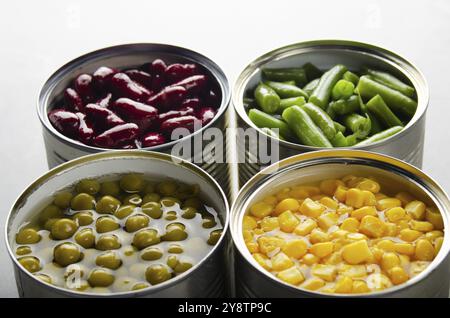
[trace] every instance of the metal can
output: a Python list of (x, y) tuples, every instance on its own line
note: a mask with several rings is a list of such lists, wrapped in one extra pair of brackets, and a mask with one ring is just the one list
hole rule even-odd
[[(227, 260), (228, 239), (226, 235), (229, 221), (229, 209), (226, 196), (216, 181), (207, 173), (197, 166), (178, 158), (174, 163), (173, 156), (155, 152), (131, 151), (106, 152), (82, 157), (60, 165), (46, 173), (31, 184), (18, 198), (12, 207), (7, 219), (5, 231), (7, 248), (13, 263), (18, 290), (21, 297), (87, 297), (91, 296), (102, 297), (217, 297), (229, 295), (228, 275), (224, 271), (224, 264)], [(109, 294), (92, 294), (73, 291), (45, 283), (36, 278), (19, 264), (11, 248), (16, 233), (20, 225), (33, 214), (37, 206), (42, 205), (54, 193), (73, 184), (84, 177), (94, 178), (114, 174), (128, 173), (131, 172), (141, 173), (156, 177), (170, 178), (188, 183), (195, 183), (199, 185), (205, 200), (215, 208), (223, 225), (223, 234), (219, 241), (205, 257), (185, 274), (173, 278), (166, 282), (142, 290)]]
[[(211, 154), (203, 149), (213, 149), (220, 155), (224, 155), (224, 141), (215, 139), (206, 140), (202, 137), (205, 130), (214, 127), (224, 131), (226, 125), (225, 114), (230, 101), (230, 87), (226, 76), (220, 67), (210, 59), (196, 52), (180, 47), (163, 44), (139, 43), (114, 46), (102, 49), (86, 54), (67, 63), (50, 76), (40, 91), (37, 106), (37, 112), (43, 128), (43, 134), (49, 168), (78, 157), (103, 151), (110, 150), (83, 144), (65, 136), (56, 130), (49, 121), (47, 114), (57, 100), (61, 100), (64, 91), (77, 74), (92, 73), (100, 66), (114, 67), (119, 69), (130, 68), (141, 65), (157, 58), (161, 58), (170, 63), (195, 63), (203, 67), (216, 82), (221, 94), (221, 103), (215, 118), (209, 123), (192, 134), (180, 139), (165, 144), (141, 149), (173, 154), (196, 163), (218, 180), (223, 189), (228, 190), (228, 171), (225, 160), (211, 162), (208, 157)], [(176, 145), (183, 149), (188, 149), (187, 153), (180, 153), (173, 150)]]
[[(245, 245), (242, 233), (242, 225), (243, 217), (251, 204), (271, 193), (288, 186), (301, 183), (307, 184), (330, 178), (338, 178), (347, 174), (358, 175), (358, 173), (373, 176), (389, 189), (395, 186), (401, 186), (403, 191), (411, 191), (426, 203), (435, 205), (440, 211), (443, 217), (445, 230), (450, 227), (450, 199), (441, 187), (431, 178), (416, 167), (392, 157), (375, 153), (357, 150), (325, 150), (306, 153), (285, 159), (278, 163), (278, 171), (272, 174), (268, 174), (262, 171), (249, 180), (240, 191), (231, 209), (230, 222), (230, 230), (234, 244), (235, 255), (236, 295), (242, 297), (348, 297), (348, 295), (334, 295), (306, 291), (285, 283), (281, 281), (264, 269), (255, 261)], [(442, 248), (430, 265), (421, 273), (402, 284), (382, 291), (365, 294), (355, 294), (351, 296), (377, 297), (448, 297), (449, 293), (450, 271), (450, 233), (445, 231)]]
[[(355, 146), (351, 149), (359, 149), (386, 154), (400, 159), (419, 167), (422, 167), (425, 126), (425, 117), (429, 99), (428, 86), (422, 73), (410, 62), (404, 58), (388, 50), (372, 45), (358, 42), (338, 40), (321, 40), (298, 43), (286, 46), (272, 51), (263, 55), (252, 62), (242, 71), (235, 84), (233, 92), (233, 103), (238, 119), (238, 127), (257, 129), (258, 135), (262, 135), (249, 118), (244, 107), (243, 98), (248, 90), (255, 87), (261, 78), (261, 69), (265, 67), (298, 67), (308, 62), (312, 63), (320, 68), (327, 69), (339, 63), (346, 65), (350, 69), (360, 69), (364, 66), (369, 66), (389, 72), (409, 82), (416, 89), (418, 101), (418, 107), (414, 116), (401, 132), (385, 140), (363, 147)], [(239, 177), (240, 187), (250, 178), (266, 165), (258, 156), (259, 152), (251, 151), (249, 145), (244, 144), (245, 149), (241, 152)], [(283, 159), (296, 154), (322, 149), (316, 147), (312, 147), (279, 140), (279, 158)]]

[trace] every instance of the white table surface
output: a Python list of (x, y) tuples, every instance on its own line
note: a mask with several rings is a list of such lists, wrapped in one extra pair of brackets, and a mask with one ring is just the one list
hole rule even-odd
[(5, 248), (3, 232), (6, 216), (14, 200), (28, 184), (47, 170), (40, 123), (36, 114), (36, 101), (39, 90), (49, 74), (66, 62), (82, 54), (105, 46), (136, 42), (158, 42), (183, 46), (201, 52), (219, 64), (233, 83), (242, 68), (258, 56), (272, 49), (288, 44), (306, 40), (331, 38), (356, 40), (371, 43), (391, 49), (414, 62), (424, 73), (429, 83), (431, 99), (427, 117), (427, 127), (425, 143), (424, 170), (437, 179), (446, 190), (450, 192), (450, 11), (450, 0), (418, 1), (405, 0), (301, 1), (149, 1), (66, 1), (17, 1), (3, 2), (0, 11), (0, 103), (2, 117), (0, 128), (1, 143), (0, 168), (1, 183), (0, 202), (0, 225), (2, 232), (0, 239), (0, 297), (16, 297), (17, 293), (11, 264)]

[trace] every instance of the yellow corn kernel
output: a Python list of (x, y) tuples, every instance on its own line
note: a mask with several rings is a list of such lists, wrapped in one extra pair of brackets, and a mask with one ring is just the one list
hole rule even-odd
[(435, 229), (438, 230), (442, 230), (444, 227), (442, 216), (439, 211), (435, 208), (430, 208), (427, 208), (425, 214), (425, 218), (428, 222), (432, 223)]
[(382, 258), (384, 254), (384, 250), (381, 249), (377, 247), (373, 247), (370, 249), (373, 257), (374, 258), (370, 261), (373, 263), (381, 263)]
[(326, 208), (326, 207), (308, 198), (304, 200), (299, 209), (301, 213), (307, 216), (316, 218), (319, 217)]
[(410, 263), (410, 257), (407, 255), (400, 255), (402, 254), (399, 255), (400, 263), (401, 267), (406, 268), (408, 268)]
[(392, 287), (392, 283), (389, 278), (385, 275), (381, 273), (374, 273), (370, 275), (369, 275), (366, 280), (368, 288), (372, 290), (381, 290)]
[(384, 232), (385, 232), (386, 226), (384, 222), (382, 221), (377, 217), (369, 215), (367, 215), (362, 218), (359, 229), (361, 233), (362, 233), (370, 237), (377, 238), (383, 236)]
[(432, 231), (434, 227), (432, 223), (425, 221), (420, 221), (412, 220), (410, 223), (411, 228), (412, 230), (416, 230), (422, 232), (427, 232)]
[(413, 277), (419, 274), (426, 269), (429, 264), (429, 262), (425, 261), (415, 261), (410, 263), (409, 272), (410, 276)]
[(294, 239), (294, 240), (289, 241), (283, 246), (282, 250), (286, 255), (293, 258), (298, 259), (304, 256), (307, 252), (308, 248), (307, 243), (303, 240), (298, 239)]
[(441, 248), (443, 243), (443, 239), (444, 239), (443, 237), (440, 237), (436, 238), (436, 239), (434, 243), (435, 253), (436, 256), (438, 254)]
[(338, 186), (345, 186), (344, 182), (340, 180), (336, 179), (327, 179), (329, 180), (324, 180), (320, 183), (319, 187), (321, 191), (322, 192), (327, 195), (332, 196), (333, 196)]
[(392, 237), (397, 236), (398, 232), (397, 225), (394, 223), (387, 222), (386, 221), (385, 226), (386, 224), (385, 235), (388, 236)]
[(298, 200), (291, 198), (287, 198), (283, 200), (276, 205), (274, 211), (274, 215), (278, 216), (279, 215), (286, 211), (296, 212), (300, 206)]
[(395, 253), (391, 252), (387, 252), (383, 254), (381, 261), (381, 268), (386, 271), (387, 271), (392, 268), (400, 265), (400, 260), (398, 256)]
[(282, 213), (278, 216), (278, 220), (280, 229), (284, 232), (290, 233), (294, 231), (294, 230), (300, 222), (296, 216), (290, 211), (289, 210)]
[(319, 201), (321, 204), (332, 210), (336, 210), (338, 207), (338, 202), (331, 198), (327, 196), (324, 197), (319, 200)]
[(367, 236), (361, 233), (348, 233), (346, 237), (349, 241), (368, 240)]
[(392, 267), (388, 272), (389, 276), (391, 280), (394, 285), (398, 285), (403, 283), (407, 281), (409, 278), (408, 274), (405, 271), (402, 267), (396, 266), (394, 267)]
[(278, 228), (279, 226), (279, 224), (278, 217), (266, 217), (261, 220), (260, 225), (261, 229), (265, 232), (269, 232)]
[(313, 291), (317, 290), (325, 285), (325, 281), (319, 278), (314, 277), (306, 280), (300, 287), (304, 289)]
[(385, 215), (390, 222), (394, 222), (395, 223), (399, 221), (405, 217), (406, 213), (404, 209), (400, 207), (393, 207), (395, 208), (388, 209), (385, 213)]
[(363, 217), (368, 216), (366, 215), (376, 216), (378, 215), (376, 210), (375, 207), (371, 206), (365, 206), (351, 212), (351, 216), (354, 218), (355, 218), (360, 221)]
[(266, 197), (263, 199), (263, 203), (264, 202), (270, 205), (274, 206), (278, 203), (278, 199), (273, 195), (271, 195)]
[(414, 245), (413, 245), (409, 243), (396, 243), (395, 246), (395, 252), (406, 255), (414, 255), (415, 249)]
[(276, 250), (281, 250), (284, 246), (286, 244), (285, 240), (280, 238), (271, 236), (271, 237), (266, 236), (258, 237), (258, 241), (260, 252), (267, 255), (270, 254)]
[(416, 260), (425, 261), (432, 261), (434, 258), (435, 254), (435, 250), (432, 244), (428, 240), (424, 239), (421, 239), (417, 241), (415, 250), (414, 257)]
[(253, 239), (253, 232), (250, 230), (243, 230), (243, 235), (244, 241), (252, 241)]
[(406, 228), (407, 229), (403, 229), (400, 231), (399, 238), (407, 242), (412, 242), (419, 238), (422, 234), (421, 232), (414, 230), (413, 230)]
[(347, 175), (341, 178), (341, 179), (344, 183), (348, 184), (346, 183), (350, 183), (354, 182), (353, 183), (358, 181), (362, 178), (357, 177), (353, 175)]
[(342, 249), (342, 256), (345, 261), (350, 264), (354, 265), (359, 264), (365, 261), (371, 256), (371, 252), (368, 246), (367, 241), (363, 240), (359, 240), (357, 241), (344, 246)]
[(424, 203), (420, 201), (415, 200), (410, 202), (405, 205), (405, 209), (406, 213), (416, 220), (423, 220), (425, 217), (425, 213), (426, 207)]
[(370, 292), (370, 290), (367, 285), (365, 281), (358, 280), (354, 280), (356, 281), (353, 281), (352, 293), (358, 293), (356, 294), (366, 293)]
[(350, 218), (345, 219), (340, 226), (341, 229), (350, 232), (357, 232), (359, 228), (360, 223), (357, 219), (353, 217), (348, 217)]
[(319, 262), (319, 258), (313, 254), (308, 253), (302, 257), (301, 261), (302, 263), (307, 265), (310, 266)]
[(375, 245), (379, 248), (387, 252), (394, 252), (395, 250), (395, 244), (392, 240), (384, 239), (380, 241)]
[(436, 238), (441, 237), (445, 234), (441, 231), (437, 230), (435, 230), (425, 233), (425, 238), (431, 241), (434, 241)]
[(327, 197), (325, 194), (317, 194), (319, 195), (315, 195), (310, 198), (314, 201), (319, 201), (324, 198)]
[(399, 199), (402, 203), (402, 206), (406, 206), (409, 203), (414, 200), (414, 197), (410, 194), (406, 192), (400, 192), (396, 194), (395, 198)]
[(409, 221), (405, 220), (401, 220), (397, 222), (397, 231), (400, 231), (404, 229), (409, 229)]
[(247, 215), (246, 214), (243, 218), (243, 229), (246, 230), (252, 230), (256, 228), (257, 226), (257, 222), (255, 218)]
[(347, 192), (347, 188), (343, 186), (338, 186), (334, 194), (334, 198), (341, 202), (345, 202), (346, 200)]
[(297, 267), (293, 266), (278, 273), (277, 272), (277, 277), (281, 280), (285, 282), (293, 285), (297, 285), (301, 283), (305, 280), (303, 273), (302, 273)]
[(271, 270), (272, 269), (270, 261), (267, 256), (264, 255), (260, 253), (254, 253), (252, 256), (260, 266), (267, 270)]
[(325, 230), (327, 230), (332, 226), (336, 225), (338, 223), (339, 217), (336, 213), (332, 212), (327, 212), (329, 213), (324, 213), (317, 218), (317, 220), (319, 227)]
[(341, 276), (337, 281), (335, 287), (335, 293), (347, 294), (352, 292), (353, 282), (352, 278), (345, 276)]
[(331, 233), (330, 232), (330, 237), (332, 240), (339, 239), (345, 239), (349, 233), (349, 232), (345, 230), (340, 229), (335, 231)]
[(272, 269), (276, 271), (281, 271), (291, 267), (295, 264), (294, 263), (285, 253), (281, 252), (271, 258), (272, 264)]
[(347, 191), (346, 196), (345, 204), (353, 207), (358, 209), (364, 206), (364, 200), (365, 198), (362, 191), (356, 188), (352, 188)]
[(337, 267), (333, 265), (315, 264), (314, 264), (311, 269), (311, 273), (315, 276), (316, 276), (326, 281), (331, 282), (335, 280), (337, 273)]
[(377, 202), (375, 195), (371, 192), (366, 190), (362, 190), (362, 194), (364, 198), (364, 206), (376, 206)]
[[(323, 263), (325, 264), (332, 265), (337, 265), (343, 262), (342, 261), (341, 253), (337, 252), (335, 252), (331, 254), (323, 259)], [(335, 244), (335, 248), (336, 250), (336, 245), (338, 244)]]
[(356, 186), (358, 189), (369, 191), (373, 193), (377, 193), (380, 191), (380, 187), (379, 183), (373, 180), (366, 178), (364, 178), (364, 179), (358, 182)]
[(393, 198), (385, 198), (377, 201), (377, 209), (380, 210), (385, 210), (390, 209), (396, 207), (401, 207), (401, 202), (399, 199)]
[(271, 214), (273, 209), (273, 206), (264, 202), (260, 202), (253, 204), (250, 209), (250, 213), (254, 216), (258, 218), (262, 218), (267, 216)]
[(317, 223), (312, 219), (306, 219), (306, 220), (302, 222), (294, 229), (294, 233), (301, 236), (305, 236), (309, 234), (313, 230), (317, 227)]
[(354, 210), (353, 207), (350, 207), (343, 204), (340, 204), (336, 211), (339, 214), (337, 215), (349, 214)]
[(349, 265), (343, 264), (338, 268), (338, 272), (339, 274), (353, 278), (362, 278), (366, 276), (367, 275), (366, 266), (364, 265)]
[(309, 197), (308, 191), (302, 187), (294, 187), (289, 193), (289, 197), (294, 198), (298, 200), (303, 200)]
[(309, 237), (310, 242), (313, 244), (324, 242), (326, 242), (330, 240), (330, 238), (329, 234), (319, 229), (314, 229), (311, 233)]
[(374, 195), (376, 196), (375, 197), (377, 201), (381, 200), (382, 199), (388, 198), (388, 196), (382, 193), (378, 193)]
[(278, 201), (281, 201), (285, 199), (290, 197), (290, 194), (291, 188), (287, 187), (282, 189), (274, 195), (276, 196), (276, 197)]
[(310, 252), (320, 258), (326, 257), (332, 253), (334, 248), (334, 244), (331, 242), (322, 242), (324, 243), (319, 243), (313, 244), (310, 248)]
[(264, 231), (260, 228), (255, 228), (253, 231), (254, 234), (258, 236), (264, 234)]
[(247, 247), (251, 254), (252, 253), (258, 253), (259, 251), (259, 247), (258, 243), (251, 241), (249, 241), (245, 243)]

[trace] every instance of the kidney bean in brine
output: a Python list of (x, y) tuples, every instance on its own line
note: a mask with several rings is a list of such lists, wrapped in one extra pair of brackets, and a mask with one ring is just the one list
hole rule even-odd
[(203, 126), (207, 124), (214, 118), (216, 114), (216, 110), (214, 108), (210, 107), (204, 107), (200, 109), (197, 115), (197, 116), (201, 121)]
[(79, 117), (75, 113), (62, 109), (54, 109), (48, 113), (48, 117), (53, 126), (59, 131), (65, 135), (70, 136), (75, 135), (79, 127), (80, 123)]
[(201, 90), (205, 88), (207, 83), (207, 80), (205, 75), (195, 75), (184, 79), (176, 83), (171, 85), (172, 86), (179, 86), (184, 87), (189, 94), (197, 93), (201, 92)]
[(79, 94), (75, 90), (71, 88), (67, 88), (64, 92), (64, 96), (66, 104), (70, 110), (75, 111), (82, 111), (84, 107), (84, 104), (82, 99)]
[(155, 59), (152, 63), (148, 65), (147, 69), (150, 74), (152, 75), (152, 82), (151, 89), (155, 92), (161, 90), (165, 85), (165, 71), (167, 67), (166, 63), (163, 60), (159, 59)]
[(152, 106), (143, 103), (137, 102), (128, 98), (120, 98), (116, 100), (112, 106), (115, 111), (121, 116), (130, 122), (132, 122), (138, 125), (142, 131), (145, 131), (158, 116), (158, 110)]
[(175, 108), (180, 105), (180, 104), (185, 97), (187, 93), (186, 89), (180, 86), (171, 86), (163, 88), (158, 94), (153, 96), (148, 99), (147, 103), (158, 108), (171, 109)]
[(129, 150), (130, 149), (137, 149), (138, 147), (137, 143), (135, 142), (137, 141), (131, 141), (131, 142), (121, 145), (120, 148), (121, 149)]
[(162, 122), (160, 126), (160, 130), (166, 134), (170, 134), (174, 129), (179, 128), (185, 128), (192, 132), (193, 131), (201, 126), (201, 120), (200, 120), (194, 116), (190, 115), (186, 116), (178, 117), (168, 119)]
[(106, 148), (116, 148), (121, 145), (128, 143), (136, 138), (139, 132), (139, 129), (137, 125), (133, 123), (127, 123), (120, 125), (116, 126), (106, 131), (94, 138), (94, 144), (99, 147)]
[(185, 64), (175, 63), (168, 66), (165, 71), (165, 76), (168, 84), (174, 83), (178, 81), (180, 81), (186, 78), (194, 75), (197, 74), (198, 70), (197, 66), (194, 64)]
[(190, 98), (186, 99), (181, 103), (180, 108), (190, 107), (194, 109), (198, 109), (200, 106), (201, 102), (199, 98)]
[(93, 127), (91, 123), (87, 120), (87, 116), (84, 113), (78, 112), (75, 114), (78, 116), (79, 120), (79, 126), (77, 136), (79, 141), (80, 141), (86, 144), (90, 144), (95, 135)]
[(162, 144), (164, 144), (166, 141), (165, 136), (160, 133), (155, 132), (151, 132), (146, 134), (142, 137), (141, 142), (142, 147), (150, 147)]
[(118, 70), (109, 67), (103, 66), (101, 66), (95, 71), (93, 75), (95, 87), (100, 90), (102, 90), (106, 89), (109, 85), (112, 78), (117, 72), (118, 74)]
[(96, 104), (102, 107), (107, 108), (109, 107), (112, 101), (112, 95), (111, 93), (107, 93), (105, 96), (97, 100)]
[(176, 110), (171, 110), (167, 112), (159, 114), (158, 119), (159, 117), (159, 123), (161, 123), (168, 119), (177, 117), (181, 117), (189, 115), (194, 115), (195, 113), (194, 109), (191, 107), (183, 107)]
[(94, 100), (95, 98), (95, 92), (93, 80), (92, 76), (88, 74), (81, 74), (76, 78), (74, 83), (74, 87), (77, 92), (83, 100), (85, 102), (90, 102)]
[(85, 108), (86, 116), (94, 123), (104, 128), (110, 128), (119, 125), (125, 124), (125, 121), (120, 118), (117, 114), (110, 110), (101, 106), (94, 104), (88, 104)]
[(149, 73), (139, 70), (135, 69), (131, 69), (124, 72), (130, 77), (130, 79), (146, 87), (147, 88), (151, 88), (152, 82), (152, 77)]
[(113, 91), (117, 97), (127, 97), (139, 101), (145, 101), (150, 97), (151, 93), (149, 90), (140, 84), (130, 79), (130, 77), (124, 73), (117, 73), (112, 77), (111, 82), (111, 87)]

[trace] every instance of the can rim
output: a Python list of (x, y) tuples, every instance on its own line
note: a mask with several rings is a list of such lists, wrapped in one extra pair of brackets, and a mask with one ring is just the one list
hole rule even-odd
[(356, 145), (349, 147), (338, 147), (341, 149), (353, 149), (370, 150), (397, 139), (406, 134), (410, 127), (414, 126), (425, 114), (429, 104), (429, 90), (427, 82), (424, 75), (417, 66), (402, 56), (387, 49), (369, 43), (350, 40), (336, 39), (321, 39), (294, 43), (270, 51), (258, 57), (245, 67), (236, 80), (233, 89), (233, 105), (235, 110), (239, 116), (245, 123), (265, 136), (278, 142), (282, 145), (292, 149), (304, 151), (316, 151), (328, 148), (309, 146), (295, 143), (279, 139), (265, 133), (251, 121), (245, 111), (243, 104), (243, 99), (244, 89), (251, 75), (262, 66), (275, 58), (290, 57), (289, 53), (297, 49), (307, 49), (314, 50), (321, 47), (332, 49), (348, 50), (360, 52), (361, 54), (370, 55), (392, 66), (410, 80), (414, 87), (417, 93), (417, 101), (418, 105), (415, 113), (406, 126), (399, 132), (385, 139), (373, 143), (369, 145), (361, 146)]
[[(221, 246), (226, 237), (230, 221), (230, 210), (227, 198), (222, 189), (215, 179), (210, 176), (206, 171), (186, 160), (176, 157), (177, 161), (176, 163), (172, 160), (175, 156), (163, 153), (151, 151), (133, 150), (122, 150), (111, 152), (101, 152), (80, 157), (64, 163), (48, 171), (29, 184), (21, 194), (17, 198), (9, 211), (5, 222), (4, 233), (6, 247), (9, 255), (14, 265), (23, 273), (36, 282), (61, 294), (67, 294), (72, 296), (83, 297), (92, 296), (105, 298), (109, 298), (129, 296), (138, 297), (146, 294), (150, 292), (154, 293), (183, 281), (200, 268), (204, 263), (208, 259), (214, 254), (218, 252), (219, 246)], [(114, 160), (122, 158), (138, 158), (171, 162), (172, 164), (181, 166), (193, 172), (213, 185), (223, 201), (225, 208), (225, 217), (222, 234), (219, 240), (216, 244), (200, 261), (187, 271), (167, 281), (157, 285), (150, 286), (141, 290), (104, 294), (75, 291), (50, 284), (38, 279), (31, 273), (25, 270), (15, 257), (10, 244), (8, 235), (10, 231), (9, 227), (12, 217), (23, 201), (33, 190), (46, 182), (51, 177), (56, 176), (60, 173), (69, 169), (75, 169), (79, 166), (91, 161)]]
[(280, 284), (294, 293), (303, 293), (313, 297), (334, 297), (338, 298), (359, 297), (386, 297), (398, 291), (410, 288), (424, 279), (432, 272), (450, 255), (450, 232), (444, 230), (444, 240), (441, 250), (430, 263), (426, 269), (419, 274), (402, 284), (393, 286), (381, 291), (374, 291), (369, 293), (351, 294), (329, 294), (306, 290), (283, 282), (257, 264), (253, 259), (249, 251), (244, 245), (240, 244), (243, 240), (242, 235), (238, 230), (239, 224), (236, 225), (240, 218), (246, 212), (241, 209), (248, 200), (249, 196), (248, 193), (255, 190), (252, 186), (267, 182), (272, 178), (274, 169), (278, 168), (277, 173), (282, 171), (290, 167), (296, 166), (317, 160), (334, 158), (345, 159), (362, 159), (366, 161), (378, 161), (405, 173), (416, 176), (415, 180), (409, 180), (414, 181), (422, 188), (429, 189), (422, 184), (418, 183), (418, 179), (423, 179), (437, 190), (445, 198), (446, 202), (441, 202), (445, 210), (439, 210), (443, 216), (444, 224), (444, 229), (450, 227), (450, 203), (448, 194), (444, 190), (433, 178), (426, 174), (420, 169), (410, 164), (396, 158), (386, 155), (368, 151), (345, 149), (337, 150), (323, 150), (304, 153), (287, 158), (264, 169), (259, 172), (246, 182), (239, 192), (232, 205), (230, 212), (230, 230), (234, 246), (247, 264), (272, 281), (276, 284)]
[[(54, 128), (48, 120), (46, 111), (47, 101), (46, 97), (51, 87), (47, 87), (53, 81), (66, 72), (66, 69), (73, 67), (75, 65), (80, 65), (96, 57), (98, 58), (107, 53), (113, 50), (134, 50), (138, 49), (142, 51), (147, 47), (159, 50), (162, 52), (165, 50), (170, 54), (192, 60), (194, 62), (201, 65), (209, 71), (217, 81), (222, 94), (222, 100), (216, 115), (210, 122), (203, 126), (198, 130), (179, 139), (175, 140), (156, 146), (139, 148), (140, 150), (153, 151), (162, 151), (166, 148), (169, 148), (178, 143), (188, 140), (201, 133), (207, 128), (213, 125), (222, 115), (226, 111), (231, 99), (231, 89), (228, 79), (221, 67), (209, 58), (202, 54), (187, 48), (163, 43), (153, 43), (140, 42), (138, 43), (129, 43), (109, 46), (86, 53), (71, 60), (61, 66), (49, 76), (40, 89), (37, 100), (37, 113), (40, 121), (44, 128), (55, 137), (66, 144), (81, 150), (87, 150), (91, 152), (112, 151), (122, 151), (119, 149), (103, 148), (84, 144), (74, 139), (67, 137)], [(173, 52), (177, 50), (186, 54), (186, 56)]]

